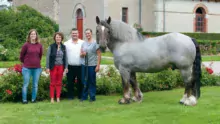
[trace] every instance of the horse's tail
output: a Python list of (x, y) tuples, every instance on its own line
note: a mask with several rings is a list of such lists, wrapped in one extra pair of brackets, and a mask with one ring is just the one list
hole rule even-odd
[(201, 81), (200, 83), (201, 75), (201, 71), (202, 73), (201, 68), (201, 56), (199, 44), (197, 43), (195, 39), (192, 38), (192, 40), (196, 48), (196, 55), (193, 65), (193, 79), (194, 77), (193, 82), (193, 92), (195, 93), (197, 100), (200, 96), (200, 91)]

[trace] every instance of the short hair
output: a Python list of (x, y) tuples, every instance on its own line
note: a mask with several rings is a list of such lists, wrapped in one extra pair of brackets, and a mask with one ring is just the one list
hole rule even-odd
[(31, 42), (30, 36), (32, 32), (35, 32), (36, 34), (36, 41), (34, 42), (39, 43), (40, 41), (39, 40), (39, 36), (37, 30), (35, 29), (31, 29), (28, 34), (27, 39), (26, 37), (26, 42)]
[(86, 28), (85, 31), (86, 33), (86, 31), (90, 31), (92, 34), (92, 29), (88, 28)]
[(56, 43), (56, 35), (62, 36), (61, 37), (61, 41), (63, 41), (64, 37), (63, 33), (61, 32), (56, 32), (53, 37), (53, 38)]
[(71, 32), (72, 31), (78, 31), (78, 29), (76, 28), (72, 28)]

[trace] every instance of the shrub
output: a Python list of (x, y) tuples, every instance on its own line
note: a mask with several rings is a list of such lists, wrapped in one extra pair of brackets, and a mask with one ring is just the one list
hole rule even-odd
[(107, 66), (109, 67), (105, 69), (107, 70), (102, 69), (100, 70), (99, 75), (97, 79), (97, 94), (109, 95), (110, 94), (119, 93), (123, 90), (122, 89), (121, 79), (118, 73), (113, 66)]
[(15, 9), (4, 10), (0, 11), (0, 24), (1, 28), (0, 33), (4, 35), (6, 37), (15, 39), (20, 42), (25, 42), (26, 37), (29, 30), (33, 28), (37, 29), (38, 32), (41, 37), (47, 37), (52, 36), (55, 31), (58, 31), (58, 25), (52, 20), (48, 17), (44, 16), (39, 12), (32, 8), (26, 5), (23, 5), (19, 6)]
[[(196, 33), (183, 32), (179, 32), (182, 33), (198, 40), (220, 40), (220, 33), (200, 33), (194, 32)], [(171, 32), (147, 32), (143, 31), (142, 34), (144, 35), (148, 35), (152, 37), (163, 35)]]
[[(8, 68), (4, 73), (0, 75), (0, 101), (3, 102), (11, 101), (13, 102), (17, 102), (21, 101), (22, 97), (22, 92), (23, 80), (21, 72), (21, 65), (18, 64), (13, 67)], [(38, 86), (38, 91), (37, 100), (42, 101), (40, 100), (44, 100), (50, 98), (49, 95), (49, 88), (50, 80), (48, 76), (41, 74), (41, 75)], [(30, 85), (29, 83), (27, 98), (29, 99), (31, 98), (32, 84), (32, 80), (30, 80)], [(62, 96), (64, 96), (63, 93), (64, 95), (66, 91), (65, 84), (62, 88), (63, 92)], [(64, 80), (65, 82), (65, 77)]]
[(0, 61), (3, 61), (7, 60), (6, 56), (7, 58), (7, 54), (8, 50), (6, 49), (5, 48), (5, 47), (0, 44)]
[[(139, 82), (140, 86), (142, 92), (146, 92), (156, 90), (156, 91), (167, 90), (172, 90), (173, 88), (182, 87), (184, 86), (182, 79), (178, 70), (173, 70), (169, 69), (161, 72), (155, 73), (137, 73), (137, 81)], [(3, 102), (11, 101), (15, 102), (17, 101), (21, 101), (21, 91), (23, 83), (21, 72), (21, 66), (19, 65), (14, 65), (16, 66), (10, 68), (6, 71), (0, 77), (0, 101)], [(105, 69), (101, 69), (97, 76), (97, 94), (105, 95), (109, 95), (119, 93), (123, 93), (122, 85), (120, 76), (117, 70), (112, 66), (109, 66)], [(48, 76), (42, 74), (39, 81), (38, 92), (37, 100), (42, 100), (49, 99), (49, 86), (50, 80)], [(212, 86), (219, 85), (220, 79), (220, 77), (215, 75), (210, 75), (203, 67), (202, 72), (202, 77), (201, 82), (202, 86)], [(66, 75), (63, 79), (63, 84), (61, 98), (65, 97), (67, 92), (66, 83), (67, 85)], [(28, 88), (28, 97), (30, 100), (31, 96), (31, 85), (32, 87), (31, 83)]]

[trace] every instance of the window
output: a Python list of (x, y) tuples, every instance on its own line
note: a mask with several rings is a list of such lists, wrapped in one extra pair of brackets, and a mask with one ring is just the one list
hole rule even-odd
[(198, 7), (200, 8), (197, 8), (196, 12), (196, 16), (195, 21), (196, 22), (195, 25), (195, 31), (198, 32), (206, 32), (206, 28), (205, 30), (206, 25), (206, 21), (205, 14), (206, 14), (204, 9), (202, 7)]
[(128, 23), (128, 8), (123, 7), (122, 10), (122, 21), (126, 23)]

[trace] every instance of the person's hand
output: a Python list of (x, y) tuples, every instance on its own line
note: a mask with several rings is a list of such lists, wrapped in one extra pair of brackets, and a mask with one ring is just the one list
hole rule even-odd
[(46, 70), (47, 75), (50, 71), (50, 69), (46, 69)]
[(66, 68), (64, 71), (64, 73), (68, 73), (68, 69)]
[(82, 57), (86, 56), (86, 52), (81, 52), (80, 55)]
[(95, 72), (98, 72), (100, 69), (100, 65), (97, 65), (95, 69)]

